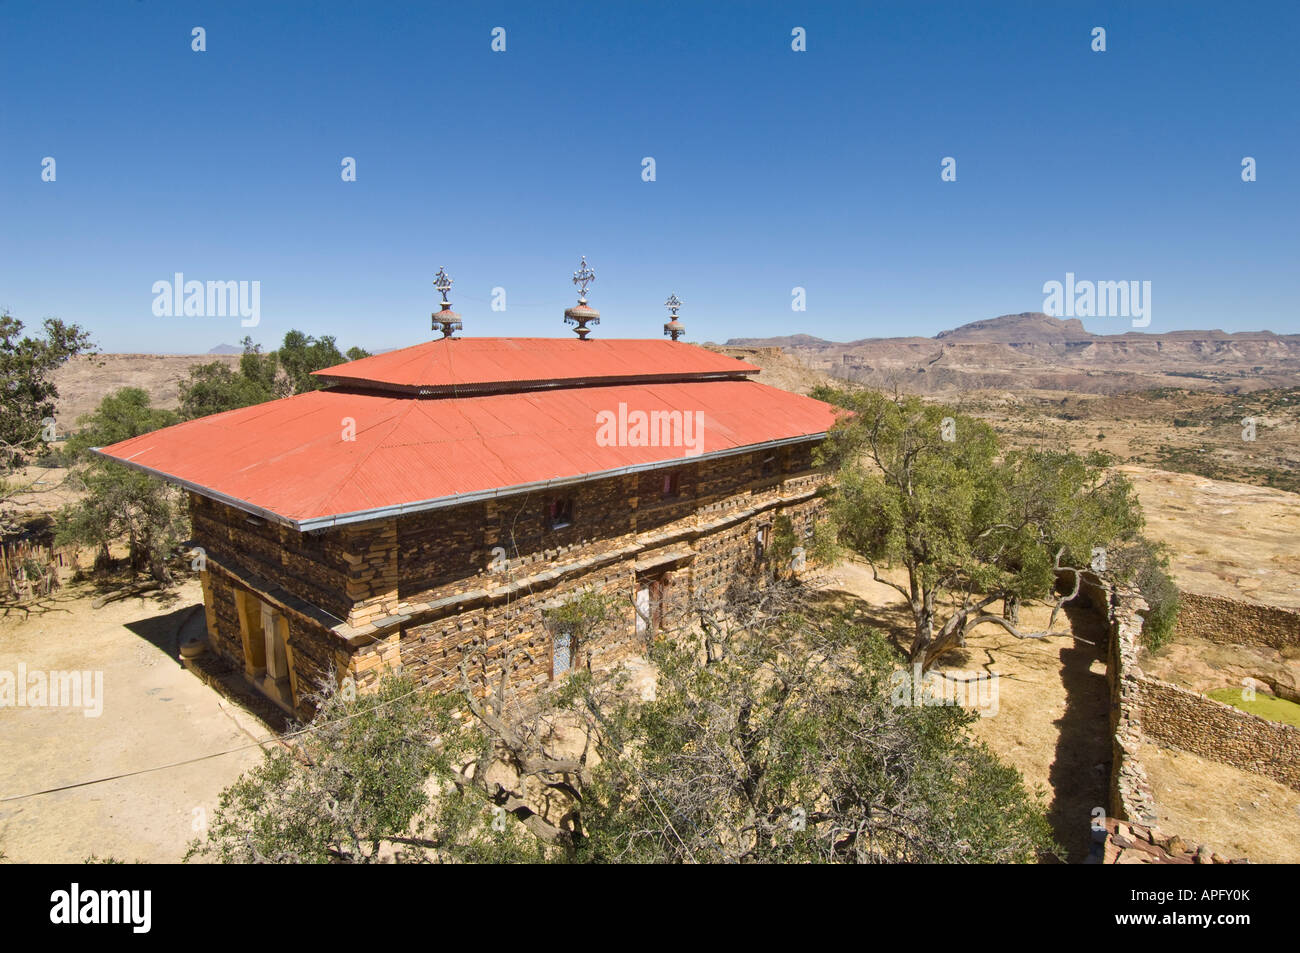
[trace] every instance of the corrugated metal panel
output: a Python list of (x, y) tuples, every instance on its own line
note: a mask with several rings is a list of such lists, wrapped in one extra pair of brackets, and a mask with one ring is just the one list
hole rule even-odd
[[(443, 399), (323, 390), (195, 420), (103, 448), (102, 453), (297, 524), (353, 514), (646, 465), (667, 464), (693, 456), (825, 433), (836, 419), (830, 405), (746, 380), (621, 385)], [(635, 430), (622, 445), (601, 446), (597, 438), (597, 414), (607, 412), (617, 417), (621, 404), (626, 412), (702, 414), (703, 428), (696, 446), (634, 445)], [(346, 439), (349, 421), (355, 422), (355, 439)]]
[(652, 340), (537, 338), (443, 338), (314, 372), (334, 382), (434, 389), (534, 383), (554, 386), (557, 382), (659, 377), (677, 379), (708, 376), (752, 374), (760, 370), (754, 365), (683, 342)]

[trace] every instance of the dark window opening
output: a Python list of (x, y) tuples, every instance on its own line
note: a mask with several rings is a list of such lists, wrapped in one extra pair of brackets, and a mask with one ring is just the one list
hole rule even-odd
[(777, 456), (774, 452), (764, 456), (761, 461), (761, 475), (766, 477), (776, 474)]
[(573, 497), (557, 497), (550, 500), (548, 504), (547, 517), (547, 527), (552, 530), (567, 527), (573, 523)]
[(662, 496), (665, 498), (677, 497), (680, 493), (680, 471), (673, 471), (663, 475)]

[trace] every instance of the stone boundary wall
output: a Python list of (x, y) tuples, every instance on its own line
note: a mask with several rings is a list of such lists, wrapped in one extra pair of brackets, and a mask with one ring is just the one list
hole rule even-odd
[(1119, 819), (1153, 827), (1158, 823), (1156, 804), (1149, 779), (1139, 759), (1142, 737), (1141, 710), (1141, 672), (1136, 663), (1143, 622), (1142, 613), (1149, 607), (1135, 590), (1119, 590), (1091, 574), (1084, 574), (1079, 593), (1096, 611), (1105, 613), (1110, 631), (1107, 672), (1110, 694), (1110, 727), (1112, 738), (1112, 759), (1109, 813)]
[(1287, 646), (1300, 646), (1300, 611), (1204, 594), (1182, 591), (1180, 595), (1180, 609), (1176, 627), (1178, 634), (1196, 637), (1220, 644), (1254, 644), (1280, 649)]
[[(1084, 574), (1079, 598), (1106, 615), (1110, 630), (1108, 677), (1111, 694), (1112, 767), (1109, 812), (1116, 818), (1154, 827), (1158, 822), (1156, 801), (1138, 753), (1145, 734), (1155, 741), (1272, 779), (1300, 791), (1300, 728), (1271, 721), (1145, 674), (1138, 663), (1144, 611), (1149, 607), (1136, 591), (1114, 587), (1092, 574)], [(1182, 611), (1188, 611), (1190, 631), (1223, 644), (1295, 644), (1300, 615), (1286, 610), (1186, 592), (1178, 626), (1184, 635)]]
[(1151, 677), (1139, 676), (1137, 701), (1147, 736), (1153, 739), (1199, 756), (1259, 774), (1300, 792), (1300, 728), (1262, 718), (1200, 694)]

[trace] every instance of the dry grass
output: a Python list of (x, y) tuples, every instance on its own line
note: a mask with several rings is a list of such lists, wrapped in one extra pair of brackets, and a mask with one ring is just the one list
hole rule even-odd
[(1300, 863), (1300, 793), (1273, 780), (1186, 752), (1148, 742), (1142, 745), (1139, 756), (1151, 781), (1156, 800), (1160, 828), (1168, 833), (1178, 833), (1187, 843), (1205, 843), (1225, 856), (1267, 863)]

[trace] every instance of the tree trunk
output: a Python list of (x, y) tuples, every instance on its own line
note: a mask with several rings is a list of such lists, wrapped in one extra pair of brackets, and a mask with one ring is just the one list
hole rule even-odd
[(1003, 604), (1003, 618), (1014, 625), (1019, 623), (1020, 602), (1019, 597), (1009, 593), (1004, 599)]
[(163, 555), (154, 553), (150, 555), (149, 566), (151, 577), (164, 587), (172, 585), (173, 579), (170, 570)]
[(913, 664), (924, 659), (927, 654), (933, 638), (933, 629), (934, 615), (932, 606), (925, 602), (919, 609), (914, 609), (915, 629), (914, 639), (909, 651), (909, 663)]
[(928, 670), (935, 661), (955, 644), (961, 641), (963, 631), (970, 614), (968, 609), (963, 608), (954, 613), (944, 624), (937, 635), (933, 635), (933, 612), (930, 621), (931, 633), (923, 645), (914, 644), (908, 661), (914, 664), (920, 663), (923, 671)]

